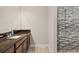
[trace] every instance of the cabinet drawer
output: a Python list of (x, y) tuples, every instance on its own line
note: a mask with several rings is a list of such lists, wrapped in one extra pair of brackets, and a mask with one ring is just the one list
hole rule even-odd
[(21, 44), (23, 41), (27, 39), (27, 36), (25, 37), (18, 42), (16, 44), (16, 48), (18, 48)]

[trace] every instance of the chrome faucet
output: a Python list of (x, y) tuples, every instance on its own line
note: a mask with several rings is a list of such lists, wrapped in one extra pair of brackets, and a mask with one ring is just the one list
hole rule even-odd
[(14, 31), (15, 30), (11, 29), (11, 36), (14, 35)]

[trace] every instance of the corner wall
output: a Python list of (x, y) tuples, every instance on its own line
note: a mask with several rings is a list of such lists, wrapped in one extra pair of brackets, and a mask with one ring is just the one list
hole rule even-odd
[(49, 48), (50, 52), (57, 52), (57, 33), (56, 35), (57, 31), (57, 7), (55, 6), (51, 6), (49, 7), (48, 8), (48, 40)]

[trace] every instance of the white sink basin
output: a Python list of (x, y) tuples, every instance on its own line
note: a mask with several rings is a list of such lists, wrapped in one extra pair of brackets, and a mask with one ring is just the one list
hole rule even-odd
[(9, 39), (16, 39), (22, 36), (19, 36), (21, 35), (17, 36), (13, 36), (7, 38)]

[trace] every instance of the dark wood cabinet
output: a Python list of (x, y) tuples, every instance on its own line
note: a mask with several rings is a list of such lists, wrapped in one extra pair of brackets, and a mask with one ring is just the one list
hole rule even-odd
[(15, 43), (14, 42), (14, 46), (5, 51), (5, 53), (26, 53), (28, 50), (30, 43), (30, 35), (26, 34), (28, 35), (25, 36), (21, 39)]
[(30, 40), (31, 30), (14, 30), (14, 36), (21, 36), (18, 38), (11, 38), (7, 36), (7, 35), (12, 32), (8, 31), (10, 32), (0, 33), (0, 53), (26, 53), (27, 52), (30, 45)]

